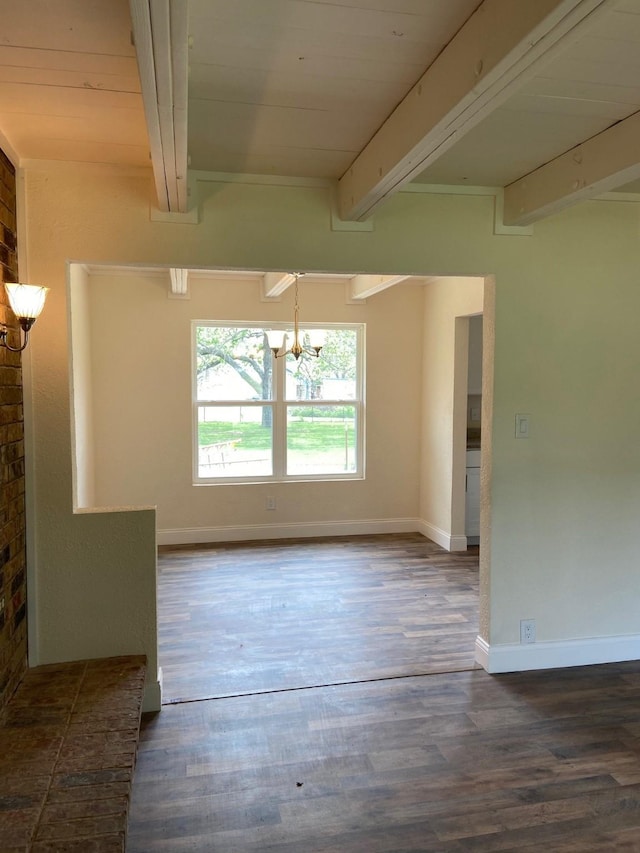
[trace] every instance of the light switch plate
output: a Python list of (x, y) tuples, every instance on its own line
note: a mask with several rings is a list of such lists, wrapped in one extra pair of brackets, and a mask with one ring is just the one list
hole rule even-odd
[(516, 414), (515, 419), (515, 438), (529, 438), (530, 432), (530, 414)]

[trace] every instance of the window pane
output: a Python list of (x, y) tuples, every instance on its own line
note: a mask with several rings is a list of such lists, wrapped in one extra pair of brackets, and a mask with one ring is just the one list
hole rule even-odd
[(272, 385), (272, 356), (263, 329), (208, 326), (198, 326), (196, 332), (197, 378), (197, 400), (270, 400)]
[(198, 410), (198, 477), (233, 477), (270, 476), (272, 472), (272, 410), (270, 406), (201, 406)]
[(348, 473), (355, 473), (357, 462), (356, 444), (357, 439), (355, 406), (303, 406), (289, 405), (287, 409), (287, 475), (314, 475)]
[(325, 343), (318, 358), (304, 354), (298, 362), (291, 356), (287, 356), (286, 373), (286, 400), (292, 400), (351, 400), (356, 399), (357, 385), (356, 381), (357, 371), (357, 334), (355, 329), (331, 329), (326, 331)]

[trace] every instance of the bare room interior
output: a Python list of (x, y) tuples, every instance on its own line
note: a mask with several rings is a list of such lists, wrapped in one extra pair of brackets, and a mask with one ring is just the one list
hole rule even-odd
[[(266, 286), (285, 292), (277, 276), (245, 271), (183, 271), (181, 292), (176, 292), (176, 270), (71, 266), (70, 300), (76, 506), (82, 510), (155, 505), (158, 529), (158, 639), (164, 703), (351, 681), (473, 668), (478, 624), (478, 547), (462, 558), (468, 544), (479, 546), (479, 477), (482, 393), (482, 314), (483, 280), (395, 276), (376, 278), (377, 293), (364, 302), (351, 295), (367, 281), (365, 277), (305, 274), (296, 283), (303, 327), (310, 315), (323, 336), (359, 335), (359, 352), (346, 350), (343, 337), (328, 341), (314, 364), (314, 352), (284, 361), (290, 389), (288, 435), (301, 428), (317, 432), (322, 454), (305, 462), (294, 445), (287, 449), (287, 463), (279, 477), (269, 455), (280, 439), (272, 429), (264, 443), (245, 430), (266, 407), (255, 403), (256, 393), (277, 369), (276, 357), (263, 351), (257, 327), (253, 351), (240, 352), (242, 325), (252, 319), (272, 326), (293, 310), (291, 294), (267, 295)], [(184, 346), (185, 335), (210, 330), (213, 320), (232, 335), (215, 368)], [(378, 365), (372, 353), (408, 333), (413, 337), (412, 357)], [(296, 521), (289, 500), (293, 481), (315, 491), (306, 520)], [(443, 527), (426, 527), (410, 510), (415, 494), (437, 505)], [(198, 391), (191, 425), (188, 399), (194, 382), (215, 388), (216, 375), (222, 384), (205, 406)], [(343, 665), (322, 636), (355, 640), (355, 651)], [(332, 503), (340, 495), (343, 519), (330, 521), (323, 506), (323, 491)], [(406, 573), (420, 558), (425, 589), (413, 589)], [(137, 349), (114, 352), (112, 331), (115, 326)], [(332, 621), (304, 632), (317, 619), (320, 590), (324, 589), (323, 607)], [(421, 315), (440, 331), (429, 338), (424, 357)], [(414, 399), (398, 420), (399, 403), (390, 405), (393, 393)], [(367, 457), (365, 447), (368, 439), (386, 447), (384, 455)], [(245, 523), (227, 508), (236, 496), (245, 508)], [(281, 572), (291, 563), (306, 579), (301, 596), (294, 573)], [(142, 313), (154, 317), (146, 332), (135, 321)], [(193, 429), (209, 437), (193, 451)], [(175, 404), (168, 408), (158, 400), (157, 387)], [(409, 565), (392, 565), (401, 555), (404, 541)], [(207, 518), (226, 519), (237, 523), (207, 526)], [(419, 480), (414, 459), (428, 458)], [(130, 303), (129, 317), (121, 316), (122, 299)], [(406, 513), (401, 515), (398, 495), (405, 495)], [(374, 549), (368, 558), (358, 556), (360, 547)], [(225, 410), (218, 401), (237, 394)], [(265, 577), (275, 560), (278, 576)], [(200, 461), (190, 478), (191, 456)], [(267, 402), (269, 423), (278, 419)]]
[(0, 845), (26, 853), (50, 849), (190, 853), (349, 853), (637, 850), (640, 842), (639, 770), (640, 612), (637, 593), (638, 425), (640, 218), (640, 0), (29, 0), (6, 9), (0, 53), (0, 741)]

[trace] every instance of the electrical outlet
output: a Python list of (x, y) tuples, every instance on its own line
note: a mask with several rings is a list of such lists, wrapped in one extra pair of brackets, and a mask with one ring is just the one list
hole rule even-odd
[(535, 619), (520, 620), (520, 640), (521, 644), (530, 644), (536, 642), (536, 624)]
[(276, 510), (276, 498), (273, 496), (268, 496), (266, 497), (265, 506), (266, 510)]

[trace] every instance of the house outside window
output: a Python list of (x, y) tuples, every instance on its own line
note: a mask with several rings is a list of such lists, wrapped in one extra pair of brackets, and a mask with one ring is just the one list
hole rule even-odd
[(216, 323), (205, 321), (193, 321), (194, 482), (198, 484), (239, 482), (360, 479), (364, 477), (364, 360), (365, 330), (363, 324), (331, 324), (325, 327), (326, 341), (319, 358), (304, 354), (297, 362), (292, 355), (275, 359), (267, 344), (267, 329), (287, 329), (281, 324)]

